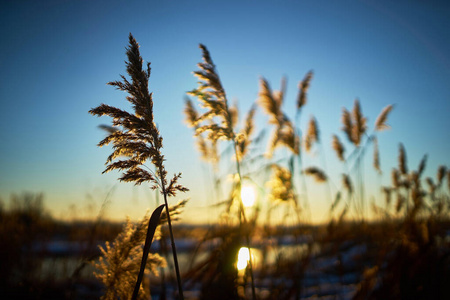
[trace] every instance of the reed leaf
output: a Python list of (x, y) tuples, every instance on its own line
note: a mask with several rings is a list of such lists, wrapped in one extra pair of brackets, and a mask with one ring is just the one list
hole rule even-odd
[(143, 250), (143, 254), (142, 258), (139, 272), (135, 287), (131, 299), (136, 300), (137, 298), (140, 287), (142, 281), (147, 260), (150, 249), (155, 232), (160, 220), (162, 210), (163, 210), (165, 205), (163, 204), (154, 210), (150, 218)]

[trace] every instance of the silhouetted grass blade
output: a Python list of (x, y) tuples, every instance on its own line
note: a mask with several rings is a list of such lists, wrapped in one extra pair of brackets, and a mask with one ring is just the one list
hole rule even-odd
[(143, 255), (141, 263), (140, 269), (135, 287), (133, 292), (132, 299), (133, 300), (137, 299), (137, 297), (142, 280), (144, 273), (146, 263), (151, 245), (154, 235), (156, 229), (159, 223), (160, 217), (165, 204), (162, 204), (154, 210), (149, 221), (148, 229), (144, 247), (143, 251)]

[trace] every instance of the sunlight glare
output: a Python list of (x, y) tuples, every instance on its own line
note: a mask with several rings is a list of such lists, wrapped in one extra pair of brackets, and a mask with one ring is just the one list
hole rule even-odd
[(252, 207), (255, 203), (256, 198), (256, 194), (255, 190), (252, 186), (246, 185), (248, 186), (243, 186), (241, 190), (241, 196), (244, 207)]
[(249, 249), (246, 247), (241, 247), (238, 253), (237, 269), (240, 271), (245, 269), (246, 268), (250, 258)]

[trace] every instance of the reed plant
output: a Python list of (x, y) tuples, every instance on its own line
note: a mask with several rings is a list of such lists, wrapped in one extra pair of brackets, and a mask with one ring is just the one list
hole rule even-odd
[[(133, 182), (137, 185), (149, 184), (151, 189), (159, 189), (163, 197), (172, 246), (173, 257), (175, 268), (180, 299), (183, 299), (183, 291), (171, 221), (168, 197), (174, 196), (179, 192), (186, 192), (188, 189), (178, 183), (182, 173), (175, 174), (171, 179), (167, 179), (167, 172), (164, 165), (164, 157), (162, 153), (163, 139), (154, 121), (152, 93), (149, 92), (149, 81), (151, 70), (149, 62), (144, 69), (144, 63), (139, 51), (139, 45), (130, 33), (129, 38), (129, 45), (126, 50), (127, 59), (126, 70), (131, 80), (122, 75), (120, 80), (107, 83), (128, 94), (126, 100), (132, 105), (132, 113), (128, 112), (119, 108), (104, 104), (90, 110), (91, 114), (97, 116), (108, 116), (112, 118), (112, 126), (117, 130), (112, 130), (108, 136), (98, 143), (99, 147), (112, 144), (113, 152), (107, 159), (106, 168), (103, 173), (115, 170), (123, 171), (118, 180), (125, 182)], [(151, 244), (151, 239), (146, 245), (142, 258), (141, 266), (146, 266), (148, 250)], [(142, 267), (135, 286), (133, 298), (137, 297), (143, 272)], [(147, 236), (153, 236), (157, 223), (149, 222)], [(146, 164), (154, 165), (155, 171)]]
[[(206, 133), (206, 138), (212, 146), (216, 145), (218, 140), (223, 140), (230, 141), (234, 153), (235, 169), (233, 187), (228, 206), (230, 210), (236, 202), (237, 206), (237, 214), (240, 230), (246, 238), (246, 245), (250, 252), (250, 224), (247, 218), (241, 196), (242, 182), (241, 162), (247, 153), (251, 135), (253, 130), (253, 121), (254, 109), (252, 108), (248, 114), (246, 121), (242, 129), (238, 132), (236, 129), (238, 121), (238, 111), (237, 106), (230, 105), (226, 94), (215, 66), (208, 50), (204, 45), (200, 44), (203, 61), (198, 64), (199, 70), (193, 73), (199, 80), (198, 87), (187, 94), (196, 97), (205, 111), (199, 115), (189, 99), (186, 103), (186, 112), (188, 124), (195, 128), (196, 134), (199, 138), (200, 149), (206, 149), (205, 145), (205, 141), (201, 134)], [(249, 268), (251, 280), (252, 298), (256, 299), (252, 266), (252, 259), (250, 254)], [(203, 151), (205, 154), (214, 152)], [(210, 155), (203, 155), (207, 157)]]

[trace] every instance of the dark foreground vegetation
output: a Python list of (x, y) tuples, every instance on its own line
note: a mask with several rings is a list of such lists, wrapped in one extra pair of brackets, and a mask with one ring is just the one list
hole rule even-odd
[[(387, 219), (376, 222), (354, 222), (334, 221), (322, 226), (256, 226), (252, 231), (253, 268), (257, 299), (305, 299), (318, 297), (325, 299), (448, 299), (450, 293), (450, 221), (436, 217), (419, 219), (406, 216), (398, 219)], [(21, 204), (2, 209), (0, 233), (1, 241), (1, 299), (100, 299), (107, 289), (92, 273), (99, 272), (92, 265), (100, 256), (99, 246), (105, 247), (105, 241), (113, 241), (126, 225), (101, 221), (65, 223), (55, 220), (45, 212), (41, 195), (25, 194), (13, 198)], [(185, 299), (239, 299), (252, 297), (247, 268), (237, 271), (238, 253), (243, 244), (242, 233), (238, 227), (219, 225), (212, 226), (175, 226), (175, 236), (179, 252)], [(177, 286), (169, 264), (163, 268), (154, 268), (143, 283), (153, 299), (173, 299)], [(165, 262), (170, 262), (167, 252), (168, 239), (165, 244), (160, 242), (153, 245), (152, 253), (160, 253)], [(161, 265), (161, 261), (153, 259), (152, 263)]]

